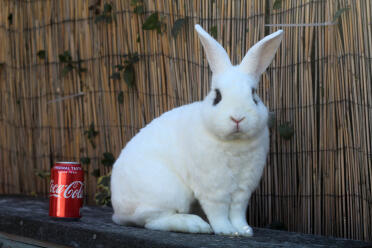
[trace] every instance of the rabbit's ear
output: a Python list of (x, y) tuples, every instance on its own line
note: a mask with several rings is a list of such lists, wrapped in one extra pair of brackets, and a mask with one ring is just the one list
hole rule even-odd
[(228, 56), (224, 48), (213, 38), (203, 29), (200, 25), (196, 24), (195, 27), (205, 51), (209, 65), (213, 73), (219, 73), (224, 71), (228, 68), (232, 66), (232, 65)]
[(258, 78), (264, 72), (271, 62), (274, 57), (275, 53), (281, 42), (283, 34), (283, 30), (279, 30), (274, 33), (265, 37), (253, 46), (249, 50), (243, 59), (240, 65), (239, 64), (239, 69), (243, 72), (254, 76)]

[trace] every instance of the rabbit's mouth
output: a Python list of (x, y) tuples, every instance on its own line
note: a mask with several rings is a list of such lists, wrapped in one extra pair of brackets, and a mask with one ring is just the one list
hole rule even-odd
[(236, 123), (235, 126), (234, 126), (232, 131), (231, 134), (237, 135), (241, 135), (245, 132), (242, 131), (242, 126), (238, 123)]
[(230, 135), (231, 139), (241, 139), (245, 134), (239, 127), (237, 128), (233, 128), (235, 129), (231, 131), (233, 132), (230, 132), (229, 137)]
[(240, 130), (239, 126), (236, 126), (232, 132), (231, 134), (238, 134), (236, 135), (241, 134), (243, 133), (241, 129)]
[(237, 126), (233, 126), (235, 127), (231, 128), (227, 135), (227, 139), (232, 140), (244, 140), (253, 138), (260, 133), (260, 130), (253, 128), (251, 128), (251, 129), (244, 125), (239, 125)]

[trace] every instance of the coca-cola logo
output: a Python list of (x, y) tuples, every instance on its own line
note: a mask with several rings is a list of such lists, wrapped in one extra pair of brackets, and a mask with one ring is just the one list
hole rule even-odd
[(70, 198), (74, 199), (77, 198), (83, 198), (83, 182), (79, 181), (74, 181), (67, 185), (58, 184), (54, 184), (53, 178), (50, 182), (50, 196), (59, 197), (57, 198), (62, 197), (67, 199)]

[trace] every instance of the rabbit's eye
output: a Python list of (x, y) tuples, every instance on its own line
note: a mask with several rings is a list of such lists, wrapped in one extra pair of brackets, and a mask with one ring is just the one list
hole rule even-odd
[(253, 88), (252, 89), (252, 95), (255, 95), (257, 93), (257, 89)]
[(253, 88), (252, 89), (252, 98), (253, 100), (256, 105), (258, 104), (258, 100), (256, 99), (257, 89)]
[(215, 89), (216, 94), (213, 104), (214, 106), (218, 104), (221, 100), (222, 98), (221, 93), (219, 89)]

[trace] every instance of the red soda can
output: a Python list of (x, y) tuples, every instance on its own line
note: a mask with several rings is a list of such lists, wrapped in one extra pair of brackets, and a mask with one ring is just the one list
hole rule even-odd
[(80, 209), (83, 205), (83, 197), (84, 177), (84, 173), (80, 164), (76, 162), (56, 162), (54, 166), (51, 170), (51, 175), (49, 197), (49, 216), (67, 219), (77, 219), (81, 217)]

